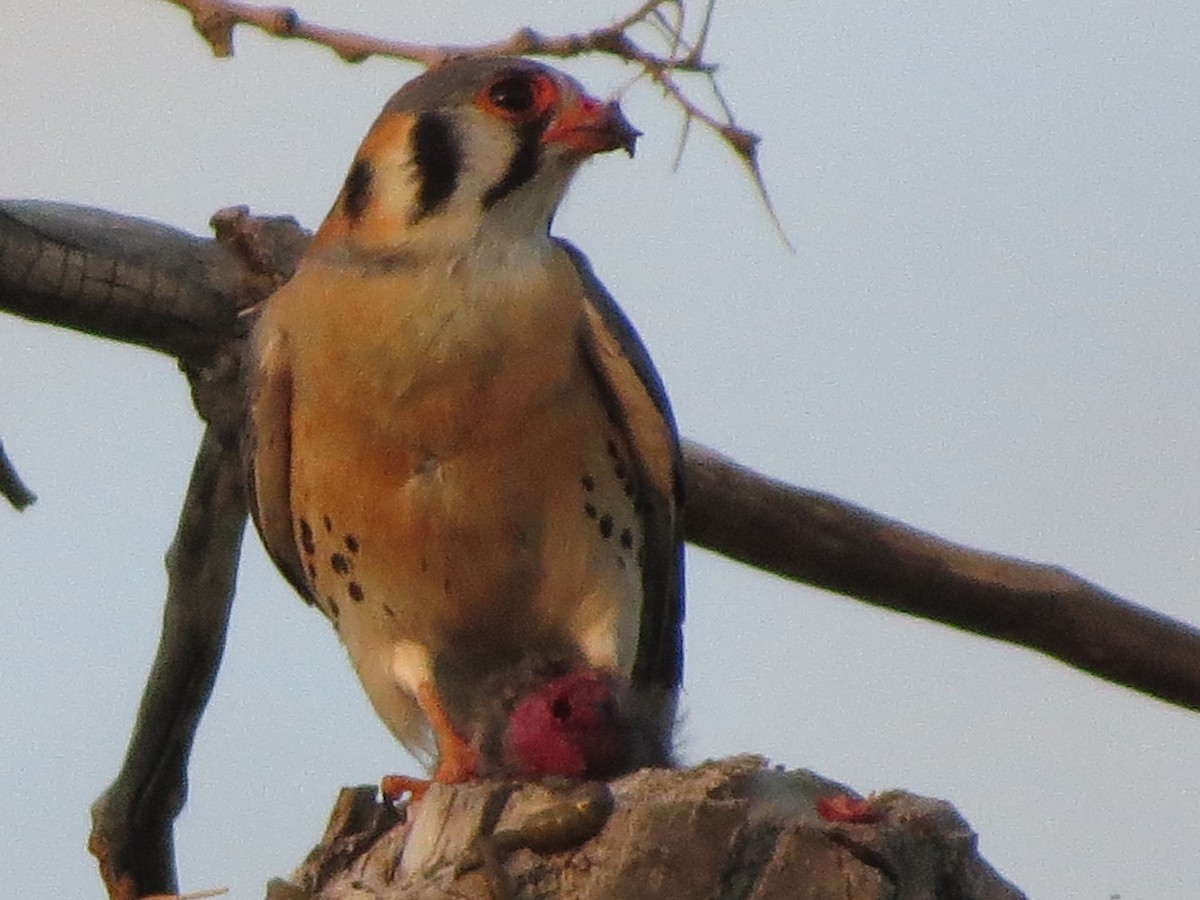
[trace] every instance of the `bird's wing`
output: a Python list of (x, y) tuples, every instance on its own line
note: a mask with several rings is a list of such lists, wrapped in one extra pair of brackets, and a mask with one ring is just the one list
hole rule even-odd
[(574, 265), (584, 287), (585, 305), (580, 346), (602, 399), (623, 432), (632, 455), (637, 479), (638, 507), (643, 533), (643, 601), (637, 650), (631, 676), (634, 685), (653, 685), (673, 692), (682, 678), (682, 623), (684, 614), (683, 553), (680, 517), (682, 501), (682, 457), (675, 423), (662, 382), (633, 326), (592, 271), (586, 257), (569, 243), (557, 240)]
[(310, 603), (314, 603), (296, 544), (290, 495), (292, 386), (291, 370), (287, 358), (285, 337), (277, 333), (264, 340), (251, 342), (252, 348), (247, 365), (249, 388), (248, 417), (243, 448), (248, 505), (254, 522), (270, 557), (291, 585)]

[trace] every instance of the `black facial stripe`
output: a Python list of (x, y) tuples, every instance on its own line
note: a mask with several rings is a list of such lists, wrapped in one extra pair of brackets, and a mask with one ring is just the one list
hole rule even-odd
[(413, 128), (411, 136), (413, 155), (419, 181), (416, 209), (410, 219), (414, 224), (435, 211), (455, 192), (462, 167), (462, 159), (460, 141), (452, 121), (442, 113), (427, 112), (420, 115)]
[(532, 179), (537, 172), (541, 157), (541, 143), (540, 138), (545, 122), (536, 121), (521, 127), (518, 132), (518, 143), (505, 174), (482, 197), (482, 206), (485, 211)]
[(360, 219), (370, 199), (373, 176), (373, 172), (370, 162), (359, 158), (353, 164), (346, 178), (343, 188), (343, 210), (352, 223)]

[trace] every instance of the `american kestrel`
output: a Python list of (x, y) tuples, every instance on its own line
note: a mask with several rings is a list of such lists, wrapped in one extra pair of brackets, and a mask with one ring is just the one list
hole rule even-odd
[(390, 99), (360, 146), (339, 195), (290, 281), (266, 301), (253, 336), (246, 470), (254, 520), (270, 555), (293, 586), (332, 621), (377, 713), (405, 746), (425, 760), (435, 758), (434, 780), (456, 781), (474, 774), (474, 752), (461, 731), (490, 675), (533, 655), (580, 656), (588, 667), (624, 678), (640, 720), (654, 721), (657, 742), (668, 747), (680, 679), (683, 594), (679, 441), (663, 386), (634, 330), (577, 249), (548, 233), (552, 217), (580, 163), (594, 154), (633, 146), (637, 134), (614, 103), (599, 103), (565, 74), (527, 59), (453, 61), (412, 80)]

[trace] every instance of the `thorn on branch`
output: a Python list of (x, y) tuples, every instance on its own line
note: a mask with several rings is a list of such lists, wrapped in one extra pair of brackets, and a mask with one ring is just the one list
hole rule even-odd
[(0, 442), (0, 494), (18, 511), (22, 511), (36, 501), (36, 495), (26, 487), (7, 455), (2, 442)]
[(524, 55), (531, 52), (532, 48), (536, 47), (543, 43), (543, 37), (536, 31), (528, 26), (515, 32), (511, 39), (511, 42), (516, 55)]
[(233, 30), (236, 20), (234, 16), (221, 10), (209, 8), (205, 11), (197, 10), (193, 12), (193, 21), (195, 29), (209, 45), (215, 57), (222, 58), (230, 58), (234, 55), (233, 40)]
[(752, 165), (757, 165), (757, 149), (762, 137), (755, 133), (733, 125), (726, 125), (721, 127), (719, 133), (731, 146), (736, 153)]
[(613, 55), (628, 60), (636, 61), (641, 51), (627, 36), (623, 30), (610, 29), (599, 29), (593, 32), (586, 38), (581, 38), (580, 43), (587, 46), (596, 51)]
[(299, 14), (292, 8), (280, 8), (273, 11), (271, 15), (270, 33), (280, 37), (291, 37), (295, 35), (301, 21)]
[(348, 50), (340, 50), (336, 51), (340, 59), (349, 64), (354, 65), (360, 64), (368, 59), (371, 54), (363, 51), (352, 51)]

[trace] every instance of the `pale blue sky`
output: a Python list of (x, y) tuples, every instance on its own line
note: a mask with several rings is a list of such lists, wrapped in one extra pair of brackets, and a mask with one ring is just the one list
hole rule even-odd
[[(763, 134), (762, 163), (796, 255), (784, 251), (731, 156), (697, 131), (677, 175), (670, 174), (679, 118), (644, 85), (625, 98), (626, 113), (646, 134), (635, 162), (612, 154), (582, 173), (556, 228), (577, 242), (637, 324), (666, 380), (683, 431), (779, 477), (837, 494), (956, 540), (1061, 565), (1181, 619), (1200, 621), (1200, 356), (1200, 11), (1190, 2), (722, 2), (711, 48), (740, 119)], [(984, 855), (1032, 896), (1170, 900), (1200, 896), (1199, 717), (1103, 684), (1033, 655), (762, 576), (691, 550), (683, 755), (690, 760), (748, 750), (873, 791), (900, 786), (954, 801), (976, 828)], [(168, 359), (0, 316), (0, 435), (41, 501), (23, 516), (0, 508), (0, 568), (8, 627), (0, 641), (0, 873), (6, 894), (34, 899), (101, 895), (86, 843), (89, 804), (117, 770), (157, 637), (164, 584), (162, 563), (199, 433), (184, 382)], [(240, 33), (236, 60), (214, 62), (180, 11), (164, 3), (70, 1), (7, 11), (0, 37), (0, 120), (6, 125), (0, 196), (67, 200), (150, 217), (201, 233), (214, 209), (236, 202), (318, 223), (376, 109), (416, 68), (384, 61), (349, 68), (325, 51)], [(234, 898), (257, 898), (269, 876), (286, 874), (318, 836), (337, 788), (414, 767), (373, 716), (331, 630), (291, 594), (249, 535), (225, 664), (193, 754), (191, 799), (176, 831), (184, 890), (230, 885)], [(332, 0), (301, 5), (316, 20), (416, 39), (491, 39), (527, 22), (549, 32), (600, 24), (632, 4), (375, 2), (351, 13)], [(614, 63), (568, 64), (598, 94), (618, 88), (627, 73)]]

